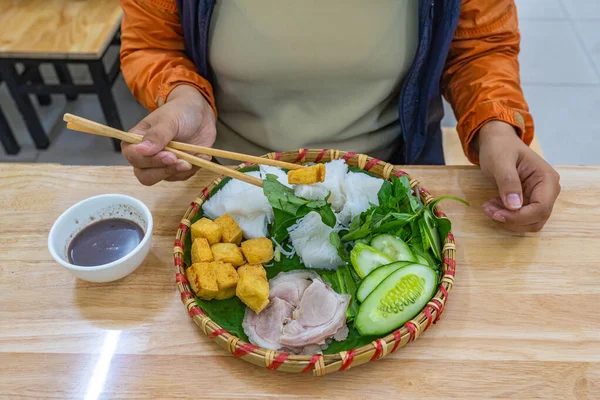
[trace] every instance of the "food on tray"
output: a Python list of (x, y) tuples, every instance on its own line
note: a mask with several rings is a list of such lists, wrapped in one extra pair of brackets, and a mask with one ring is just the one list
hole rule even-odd
[(390, 234), (382, 234), (374, 237), (371, 242), (371, 246), (386, 255), (390, 259), (394, 261), (405, 261), (418, 262), (417, 258), (406, 243), (400, 239)]
[(326, 175), (326, 167), (322, 164), (316, 164), (309, 167), (301, 168), (303, 169), (290, 170), (287, 175), (288, 183), (291, 184), (298, 184), (311, 185), (320, 182), (324, 182)]
[(351, 262), (356, 272), (360, 278), (364, 278), (372, 271), (378, 267), (384, 265), (389, 264), (394, 261), (378, 250), (370, 246), (363, 243), (356, 243), (351, 253)]
[(288, 229), (291, 242), (296, 252), (306, 267), (311, 268), (334, 269), (344, 264), (344, 262), (340, 257), (336, 248), (330, 241), (330, 236), (334, 229), (323, 222), (321, 216), (316, 212), (312, 211), (302, 218), (294, 225)]
[[(273, 221), (273, 210), (263, 192), (259, 187), (237, 180), (230, 180), (218, 191), (211, 196), (208, 200), (203, 203), (202, 208), (205, 216), (213, 220), (228, 213), (236, 222), (242, 230), (244, 238), (248, 239), (268, 236), (268, 225)], [(248, 175), (263, 179), (269, 174), (276, 176), (281, 184), (288, 186), (286, 173), (282, 170), (276, 167), (266, 166), (261, 166), (259, 171), (255, 171), (247, 172)]]
[(204, 238), (211, 244), (219, 243), (221, 239), (222, 231), (220, 227), (213, 221), (207, 218), (202, 218), (191, 225), (191, 230), (192, 242), (197, 238)]
[(366, 276), (362, 281), (358, 287), (356, 291), (356, 297), (358, 301), (363, 302), (372, 291), (386, 278), (392, 273), (401, 268), (412, 263), (408, 262), (402, 261), (400, 262), (396, 262), (378, 267)]
[(220, 217), (215, 219), (214, 222), (220, 227), (222, 231), (221, 242), (226, 243), (234, 243), (239, 246), (242, 240), (242, 230), (234, 219), (229, 214), (225, 214)]
[[(371, 342), (374, 336), (387, 334), (416, 316), (433, 296), (440, 280), (443, 243), (451, 228), (449, 219), (434, 214), (434, 207), (444, 196), (425, 206), (405, 175), (387, 181), (349, 167), (343, 159), (288, 172), (276, 167), (261, 166), (259, 170), (245, 173), (263, 179), (263, 189), (235, 180), (227, 180), (202, 206), (203, 218), (192, 225), (192, 234), (191, 257), (192, 263), (187, 272), (191, 287), (208, 315), (230, 332), (245, 332), (251, 343), (269, 349), (301, 354), (346, 350)], [(228, 279), (221, 276), (217, 265), (228, 265)], [(242, 301), (218, 302), (235, 295)], [(210, 253), (216, 262), (196, 262), (207, 259)]]
[(264, 264), (269, 262), (273, 259), (274, 255), (273, 244), (271, 240), (265, 237), (266, 238), (259, 238), (251, 239), (244, 241), (241, 245), (241, 249), (245, 257), (249, 264)]
[(193, 241), (191, 251), (191, 255), (192, 263), (209, 262), (214, 261), (213, 253), (212, 253), (210, 244), (208, 243), (207, 239), (203, 237), (199, 237)]
[(341, 160), (334, 160), (325, 164), (326, 173), (324, 182), (311, 185), (296, 185), (294, 189), (295, 196), (310, 200), (325, 200), (329, 194), (328, 202), (331, 206), (333, 211), (337, 212), (341, 211), (344, 205), (345, 196), (342, 192), (342, 185), (348, 172), (348, 166), (345, 161)]
[(256, 313), (260, 314), (269, 303), (269, 284), (266, 278), (266, 273), (260, 272), (253, 268), (245, 268), (240, 276), (236, 291), (237, 297), (245, 304)]
[(244, 264), (245, 262), (243, 255), (240, 249), (236, 244), (232, 243), (216, 243), (211, 246), (211, 250), (215, 261), (220, 261), (226, 263), (230, 263), (233, 267), (238, 267)]
[(193, 263), (186, 271), (186, 275), (192, 289), (196, 296), (204, 300), (219, 299), (226, 299), (235, 296), (235, 289), (239, 279), (238, 274), (230, 263), (214, 262)]
[(346, 339), (348, 332), (346, 321), (346, 310), (350, 301), (350, 296), (336, 293), (314, 271), (298, 271), (282, 272), (270, 281), (271, 295), (271, 303), (259, 314), (247, 309), (243, 323), (244, 330), (252, 343), (268, 349), (277, 350), (283, 350), (297, 354), (311, 354), (324, 350), (332, 340), (342, 341)]
[(265, 279), (267, 279), (266, 271), (264, 267), (262, 265), (258, 264), (247, 264), (240, 266), (237, 270), (238, 274), (240, 277), (245, 274), (248, 274), (257, 276), (261, 276)]
[(429, 301), (435, 293), (438, 281), (438, 276), (431, 268), (417, 264), (413, 264), (398, 269), (382, 281), (368, 296), (361, 304), (354, 323), (359, 333), (366, 336), (373, 335), (383, 335), (402, 325), (414, 317)]
[(344, 205), (339, 215), (339, 219), (343, 225), (349, 224), (358, 215), (370, 208), (371, 204), (379, 206), (378, 193), (383, 183), (383, 179), (373, 177), (369, 175), (359, 172), (349, 172), (342, 184), (342, 191), (344, 195)]

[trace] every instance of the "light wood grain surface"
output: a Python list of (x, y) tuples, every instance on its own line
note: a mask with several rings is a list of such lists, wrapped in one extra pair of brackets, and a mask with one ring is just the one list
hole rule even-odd
[(122, 13), (118, 0), (0, 0), (0, 58), (58, 58), (81, 59), (100, 59), (119, 27)]
[[(457, 279), (442, 319), (415, 342), (377, 362), (320, 378), (271, 372), (234, 358), (204, 336), (187, 315), (176, 290), (172, 261), (173, 237), (182, 214), (212, 177), (202, 173), (185, 183), (163, 183), (151, 188), (139, 186), (129, 168), (0, 164), (0, 398), (153, 398), (250, 399), (262, 397), (304, 399), (345, 398), (479, 399), (490, 398), (549, 399), (599, 399), (600, 387), (600, 245), (600, 168), (560, 168), (563, 190), (547, 228), (540, 234), (515, 235), (499, 229), (482, 215), (480, 205), (495, 194), (493, 188), (474, 167), (406, 167), (407, 171), (419, 179), (434, 195), (450, 194), (470, 200), (471, 208), (447, 202), (443, 207), (453, 221), (458, 250)], [(87, 197), (104, 193), (122, 193), (136, 196), (150, 207), (155, 219), (154, 244), (146, 263), (131, 275), (114, 283), (96, 284), (79, 281), (52, 260), (47, 249), (47, 235), (54, 220), (68, 207)]]

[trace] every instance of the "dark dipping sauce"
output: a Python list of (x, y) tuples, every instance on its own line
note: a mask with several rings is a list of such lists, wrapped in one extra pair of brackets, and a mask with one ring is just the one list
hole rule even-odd
[(70, 243), (68, 249), (68, 258), (70, 263), (79, 266), (96, 266), (106, 264), (118, 260), (134, 250), (144, 237), (144, 232), (141, 227), (134, 222), (129, 220), (117, 218), (111, 218), (98, 221), (88, 226), (76, 235)]

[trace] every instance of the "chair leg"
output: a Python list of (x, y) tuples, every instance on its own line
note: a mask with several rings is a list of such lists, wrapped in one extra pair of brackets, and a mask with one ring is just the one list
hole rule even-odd
[[(63, 84), (72, 85), (74, 84), (72, 76), (69, 70), (67, 65), (63, 64), (55, 64), (53, 65), (60, 83)], [(77, 95), (66, 95), (67, 100), (72, 101), (77, 100)]]
[(1, 108), (0, 110), (0, 142), (5, 150), (6, 154), (13, 155), (18, 154), (20, 150), (20, 147), (15, 138), (10, 127), (6, 118)]
[[(96, 88), (96, 92), (98, 96), (107, 124), (112, 127), (123, 131), (123, 129), (121, 121), (112, 91), (112, 87), (102, 61), (98, 60), (89, 63), (90, 72)], [(120, 141), (113, 139), (113, 147), (116, 152), (121, 152)]]
[[(39, 70), (39, 66), (35, 66), (32, 71), (30, 75), (31, 79), (32, 82), (38, 84), (43, 84), (44, 83), (43, 78), (40, 71)], [(50, 105), (52, 101), (50, 95), (45, 95), (39, 94), (38, 96), (37, 94), (38, 103), (43, 106), (46, 106)]]
[(3, 78), (22, 116), (30, 134), (35, 144), (36, 148), (41, 149), (46, 149), (50, 143), (48, 138), (42, 126), (35, 109), (27, 93), (20, 89), (18, 75), (14, 63), (7, 61), (0, 61), (0, 74)]

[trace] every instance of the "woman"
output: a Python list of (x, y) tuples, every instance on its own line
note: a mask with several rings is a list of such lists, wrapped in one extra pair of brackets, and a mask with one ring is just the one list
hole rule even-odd
[(124, 11), (121, 57), (123, 75), (136, 98), (153, 112), (131, 130), (145, 136), (140, 145), (123, 144), (123, 152), (141, 183), (151, 185), (163, 180), (185, 180), (197, 171), (190, 164), (163, 150), (167, 141), (174, 140), (256, 154), (298, 148), (338, 148), (367, 154), (399, 164), (443, 164), (440, 124), (443, 114), (440, 93), (450, 102), (458, 119), (458, 130), (466, 156), (496, 183), (500, 196), (484, 204), (484, 214), (513, 231), (539, 231), (548, 219), (560, 190), (558, 174), (528, 147), (533, 138), (533, 122), (520, 87), (518, 57), (520, 39), (516, 10), (513, 0), (381, 0), (366, 2), (359, 0), (220, 0), (120, 0)]

